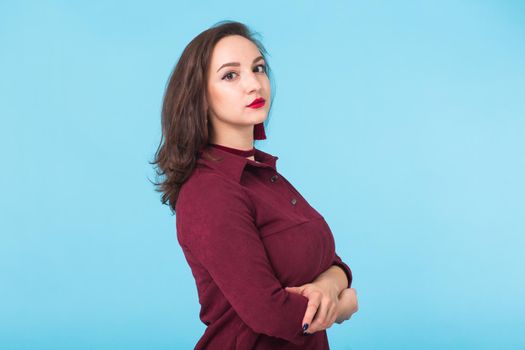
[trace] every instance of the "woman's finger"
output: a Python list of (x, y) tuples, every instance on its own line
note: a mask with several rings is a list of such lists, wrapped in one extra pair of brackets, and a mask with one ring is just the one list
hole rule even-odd
[(311, 329), (310, 328), (310, 326), (315, 315), (318, 310), (320, 303), (320, 296), (314, 295), (316, 296), (312, 296), (312, 298), (308, 300), (308, 303), (304, 318), (303, 319), (303, 331)]
[(298, 286), (294, 287), (285, 287), (285, 290), (289, 292), (297, 293), (298, 294), (302, 294), (302, 293), (304, 289), (304, 287), (303, 286), (297, 287)]
[(313, 333), (318, 331), (323, 330), (326, 328), (327, 318), (328, 317), (329, 305), (328, 306), (329, 298), (324, 298), (326, 299), (322, 299), (320, 303), (316, 313), (313, 318), (313, 320), (309, 328), (308, 329), (308, 333)]

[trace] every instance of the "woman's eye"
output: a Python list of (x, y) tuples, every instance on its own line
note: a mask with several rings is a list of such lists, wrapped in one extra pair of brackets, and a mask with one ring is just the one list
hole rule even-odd
[(262, 71), (260, 72), (266, 73), (266, 65), (262, 64), (261, 64), (256, 67), (262, 67)]
[(232, 80), (230, 79), (224, 79), (227, 77), (231, 77), (232, 74), (237, 74), (234, 72), (228, 72), (228, 73), (224, 75), (222, 79), (225, 80)]
[[(233, 79), (232, 74), (238, 74), (234, 72), (228, 72), (221, 78), (224, 80), (231, 80)], [(262, 64), (259, 65), (255, 67), (262, 67), (262, 70), (258, 72), (262, 73), (266, 73), (266, 65)]]

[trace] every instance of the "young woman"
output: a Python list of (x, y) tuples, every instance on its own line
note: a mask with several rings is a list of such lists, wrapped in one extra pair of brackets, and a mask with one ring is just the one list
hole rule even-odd
[(277, 157), (254, 147), (254, 140), (266, 139), (264, 127), (271, 106), (270, 71), (265, 49), (244, 24), (224, 20), (201, 33), (187, 45), (170, 77), (165, 94), (162, 112), (162, 138), (154, 161), (160, 169), (157, 173), (166, 177), (159, 185), (163, 203), (167, 203), (176, 215), (177, 238), (195, 279), (201, 308), (200, 318), (207, 328), (194, 349), (329, 349), (326, 331), (334, 322), (341, 323), (357, 311), (356, 289), (351, 288), (352, 272), (336, 253), (333, 236), (325, 220), (288, 181), (277, 169)]

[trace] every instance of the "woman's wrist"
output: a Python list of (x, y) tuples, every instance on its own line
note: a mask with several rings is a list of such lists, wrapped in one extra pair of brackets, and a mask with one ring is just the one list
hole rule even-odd
[(338, 296), (347, 286), (348, 281), (345, 273), (342, 268), (336, 265), (332, 265), (332, 266), (319, 275), (313, 282), (316, 283), (325, 283), (331, 287)]
[(358, 309), (358, 305), (356, 292), (354, 288), (346, 288), (340, 293), (338, 297), (337, 312), (337, 317), (335, 322), (339, 324), (351, 318), (351, 317)]
[(335, 323), (341, 324), (341, 323), (345, 321), (345, 317), (347, 314), (347, 303), (342, 296), (342, 292), (341, 292), (338, 297), (337, 312), (337, 317), (335, 321)]

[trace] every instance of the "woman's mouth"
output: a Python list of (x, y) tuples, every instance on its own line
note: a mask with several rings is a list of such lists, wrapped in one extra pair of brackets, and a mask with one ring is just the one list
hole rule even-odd
[(255, 109), (259, 108), (265, 105), (265, 100), (262, 98), (257, 98), (249, 105), (247, 107)]

